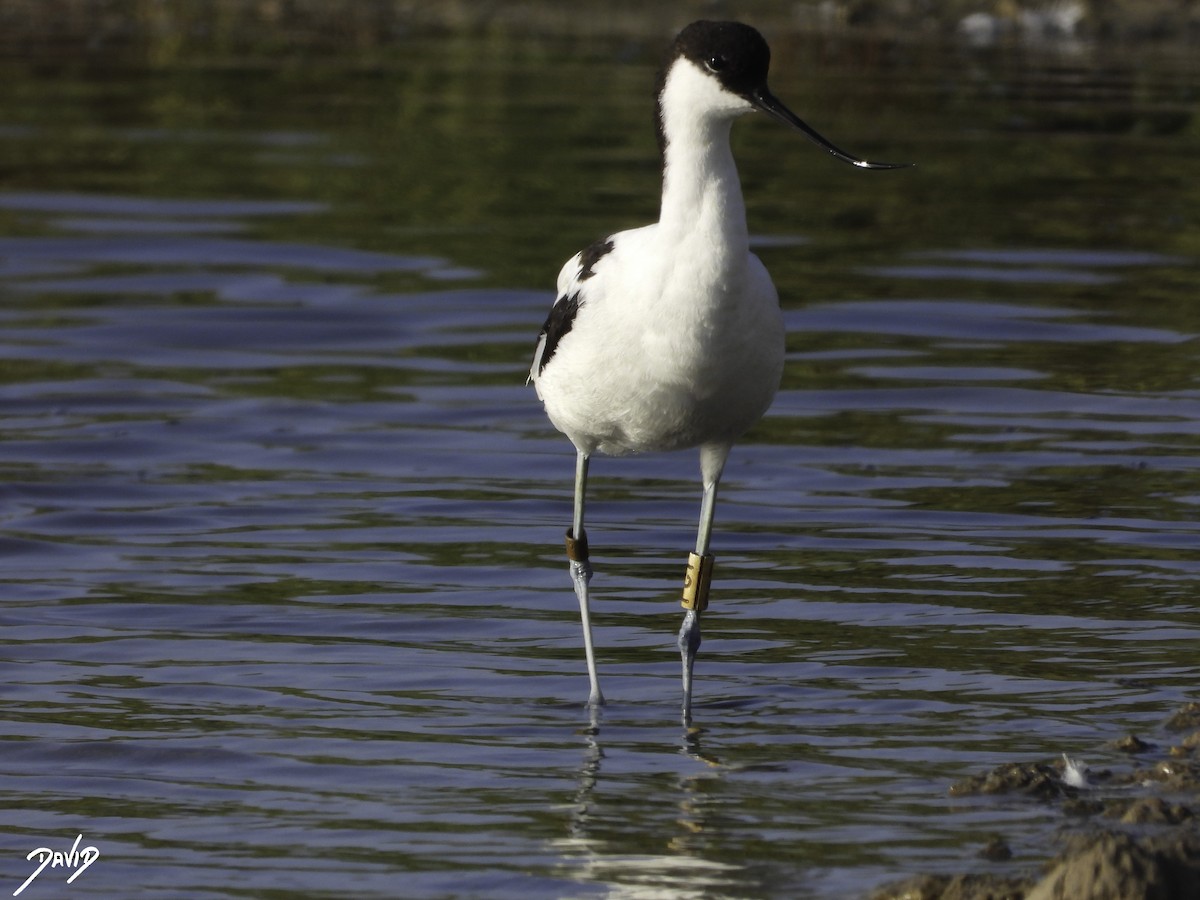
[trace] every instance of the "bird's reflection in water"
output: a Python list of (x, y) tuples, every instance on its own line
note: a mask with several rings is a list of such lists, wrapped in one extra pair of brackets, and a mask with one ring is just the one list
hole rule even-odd
[[(725, 775), (725, 767), (702, 747), (703, 728), (685, 725), (681, 739), (681, 754), (704, 765), (680, 775), (676, 782), (676, 812), (668, 824), (651, 812), (642, 822), (630, 817), (629, 795), (608, 796), (602, 793), (605, 758), (601, 709), (591, 708), (587, 724), (577, 732), (584, 738), (584, 753), (579, 769), (566, 837), (559, 844), (577, 867), (574, 876), (584, 883), (605, 885), (609, 897), (697, 898), (740, 891), (745, 888), (742, 867), (712, 858), (711, 851), (720, 847), (722, 827), (714, 788)], [(610, 790), (625, 776), (610, 775)]]
[(599, 780), (600, 768), (604, 754), (599, 738), (601, 709), (594, 705), (589, 704), (587, 708), (589, 719), (588, 725), (581, 729), (580, 733), (584, 736), (586, 749), (579, 773), (568, 834), (572, 838), (586, 839), (586, 834), (593, 793)]
[(690, 719), (685, 721), (682, 740), (682, 751), (688, 756), (713, 768), (719, 768), (722, 764), (717, 757), (704, 751), (702, 747), (702, 736), (704, 732), (703, 728), (693, 724)]

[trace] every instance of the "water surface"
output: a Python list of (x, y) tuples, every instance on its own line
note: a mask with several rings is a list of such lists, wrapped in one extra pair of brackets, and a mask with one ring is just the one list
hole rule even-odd
[[(1119, 760), (1107, 742), (1133, 731), (1152, 737), (1179, 703), (1196, 696), (1200, 571), (1200, 335), (1194, 62), (1085, 53), (966, 52), (957, 47), (775, 35), (774, 90), (835, 141), (867, 156), (917, 161), (911, 172), (858, 173), (762, 120), (738, 124), (735, 143), (757, 248), (779, 285), (790, 337), (783, 387), (770, 416), (733, 452), (717, 516), (717, 579), (699, 663), (694, 729), (678, 722), (677, 591), (700, 503), (694, 454), (594, 461), (590, 518), (599, 663), (609, 706), (589, 717), (577, 614), (560, 542), (570, 511), (573, 451), (542, 415), (524, 374), (560, 263), (594, 238), (654, 216), (658, 176), (647, 94), (660, 41), (552, 40), (500, 32), (420, 38), (378, 58), (269, 63), (7, 60), (0, 110), (0, 607), (4, 705), (0, 879), (14, 891), (30, 872), (29, 850), (93, 844), (102, 855), (69, 889), (63, 869), (46, 869), (22, 896), (128, 896), (851, 897), (910, 872), (1029, 869), (1050, 854), (1060, 814), (1035, 802), (949, 799), (949, 783), (1006, 761), (1076, 755), (1099, 767)], [(974, 855), (992, 833), (1009, 840), (1015, 860), (989, 864)]]

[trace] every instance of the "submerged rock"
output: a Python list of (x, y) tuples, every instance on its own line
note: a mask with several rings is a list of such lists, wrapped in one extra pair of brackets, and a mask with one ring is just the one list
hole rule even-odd
[(1188, 702), (1165, 723), (1166, 730), (1174, 732), (1200, 729), (1200, 702)]
[(1172, 758), (1162, 760), (1148, 770), (1140, 770), (1134, 773), (1134, 778), (1145, 784), (1156, 782), (1161, 784), (1168, 790), (1180, 792), (1194, 792), (1200, 789), (1200, 761), (1188, 758)]
[(1019, 793), (1043, 799), (1050, 799), (1065, 796), (1073, 796), (1077, 791), (1064, 782), (1058, 771), (1053, 766), (1039, 763), (1010, 763), (1002, 765), (983, 775), (969, 776), (952, 785), (949, 791), (951, 796), (963, 796)]
[(1132, 754), (1144, 753), (1154, 749), (1154, 745), (1150, 744), (1133, 734), (1130, 734), (1112, 743), (1113, 748), (1122, 752)]
[[(1068, 829), (1063, 850), (1044, 866), (1043, 875), (1014, 873), (1004, 863), (1011, 852), (1003, 836), (995, 835), (980, 856), (1009, 871), (1005, 874), (919, 875), (875, 891), (870, 900), (1200, 900), (1200, 703), (1188, 703), (1165, 724), (1165, 730), (1188, 733), (1171, 746), (1149, 743), (1132, 734), (1108, 746), (1131, 755), (1152, 754), (1149, 759), (1132, 760), (1117, 773), (1106, 771), (1093, 772), (1065, 757), (1061, 763), (1009, 763), (957, 782), (949, 789), (950, 796), (1012, 795), (1052, 802)], [(1096, 831), (1097, 822), (1108, 820), (1109, 827)]]
[(981, 858), (996, 862), (1006, 861), (1012, 858), (1013, 853), (1008, 843), (1001, 836), (993, 836), (987, 842), (979, 851), (977, 855)]
[(953, 876), (923, 875), (883, 888), (871, 895), (870, 900), (1023, 900), (1031, 883), (1028, 879), (1008, 878), (990, 875), (957, 875)]
[(1173, 753), (1177, 750), (1187, 753), (1193, 753), (1200, 750), (1200, 728), (1183, 739), (1179, 744), (1172, 748)]

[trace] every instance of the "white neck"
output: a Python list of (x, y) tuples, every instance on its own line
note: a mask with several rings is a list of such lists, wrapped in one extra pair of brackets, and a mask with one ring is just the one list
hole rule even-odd
[(659, 104), (665, 140), (662, 202), (660, 212), (660, 232), (671, 241), (699, 243), (705, 251), (716, 255), (718, 264), (744, 260), (748, 243), (744, 204), (740, 184), (730, 145), (730, 133), (733, 119), (750, 109), (749, 103), (722, 90), (718, 83), (689, 62), (679, 61), (673, 66), (665, 82)]

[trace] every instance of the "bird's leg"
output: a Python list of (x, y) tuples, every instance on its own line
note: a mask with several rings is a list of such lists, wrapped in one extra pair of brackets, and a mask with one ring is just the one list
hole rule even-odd
[(573, 525), (566, 533), (565, 540), (570, 572), (576, 594), (579, 601), (585, 652), (590, 684), (589, 705), (595, 707), (605, 703), (599, 686), (592, 639), (589, 602), (589, 583), (592, 576), (592, 570), (589, 560), (587, 540), (583, 525), (585, 496), (589, 455), (579, 450), (577, 456)]
[(719, 476), (719, 472), (711, 481), (706, 478), (695, 552), (690, 554), (685, 578), (681, 604), (686, 611), (679, 634), (678, 643), (682, 659), (682, 678), (683, 694), (682, 715), (685, 725), (691, 720), (692, 676), (696, 653), (701, 643), (700, 617), (707, 606), (715, 558), (708, 552)]

